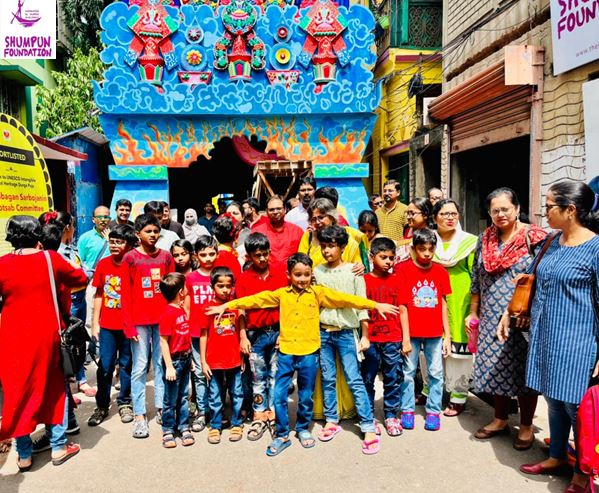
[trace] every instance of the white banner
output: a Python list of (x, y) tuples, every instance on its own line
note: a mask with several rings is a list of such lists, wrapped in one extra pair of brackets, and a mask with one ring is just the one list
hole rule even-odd
[(56, 37), (57, 33), (56, 14), (56, 0), (1, 0), (0, 5), (0, 58), (9, 59), (56, 59)]
[(551, 0), (551, 15), (554, 76), (590, 62), (599, 59), (599, 0)]

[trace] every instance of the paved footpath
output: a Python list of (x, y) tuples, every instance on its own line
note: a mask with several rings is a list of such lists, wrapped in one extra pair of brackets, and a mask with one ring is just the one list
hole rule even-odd
[[(0, 493), (59, 492), (173, 492), (303, 492), (368, 493), (376, 491), (405, 492), (547, 492), (562, 493), (568, 483), (565, 478), (525, 476), (517, 470), (521, 463), (542, 460), (545, 456), (541, 448), (543, 438), (548, 436), (547, 411), (544, 400), (540, 400), (535, 421), (538, 428), (536, 445), (528, 452), (517, 452), (512, 447), (512, 438), (504, 436), (485, 442), (474, 440), (471, 435), (478, 427), (491, 419), (493, 409), (472, 395), (467, 410), (459, 417), (442, 419), (442, 430), (434, 433), (423, 430), (423, 410), (419, 408), (416, 419), (416, 429), (404, 432), (403, 436), (392, 438), (384, 434), (380, 453), (374, 457), (361, 454), (358, 430), (353, 422), (343, 422), (344, 431), (328, 443), (317, 442), (314, 449), (304, 450), (294, 437), (292, 445), (278, 457), (268, 458), (265, 454), (267, 435), (256, 443), (244, 439), (237, 443), (228, 443), (226, 430), (220, 445), (208, 445), (205, 431), (196, 435), (196, 444), (188, 448), (162, 449), (160, 442), (161, 432), (150, 413), (150, 438), (142, 440), (131, 438), (131, 425), (121, 424), (115, 409), (111, 409), (110, 418), (97, 427), (88, 427), (86, 421), (94, 407), (93, 399), (85, 398), (77, 413), (82, 433), (74, 438), (82, 445), (82, 452), (60, 467), (53, 467), (49, 451), (34, 457), (34, 466), (30, 472), (21, 475), (17, 470), (14, 446), (10, 453), (0, 456)], [(321, 428), (322, 422), (314, 425), (315, 432)], [(377, 414), (382, 404), (380, 398), (377, 403)]]

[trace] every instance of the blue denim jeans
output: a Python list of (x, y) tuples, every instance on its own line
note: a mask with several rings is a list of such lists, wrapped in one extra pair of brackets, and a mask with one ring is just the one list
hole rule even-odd
[(139, 336), (139, 342), (131, 341), (131, 348), (133, 361), (131, 379), (131, 389), (134, 415), (138, 416), (146, 414), (146, 386), (148, 362), (151, 352), (154, 371), (154, 388), (155, 386), (154, 398), (155, 406), (158, 410), (162, 408), (164, 397), (164, 390), (162, 356), (160, 346), (160, 342), (159, 329), (158, 325), (149, 325), (145, 326), (135, 326)]
[[(577, 418), (578, 404), (569, 403), (545, 397), (548, 405), (548, 415), (551, 440), (549, 454), (552, 458), (563, 460), (567, 460), (567, 447), (571, 429), (574, 431), (575, 442), (577, 439), (576, 424)], [(582, 474), (577, 460), (574, 468), (576, 473)]]
[[(63, 422), (60, 424), (46, 425), (45, 429), (45, 433), (49, 440), (53, 452), (57, 452), (63, 449), (66, 445), (67, 441), (66, 432), (68, 424), (68, 393), (65, 399)], [(31, 457), (32, 453), (32, 440), (30, 434), (15, 438), (17, 454), (21, 460), (25, 460)]]
[(279, 336), (279, 331), (268, 331), (254, 330), (249, 332), (248, 336), (252, 346), (249, 360), (253, 378), (252, 382), (253, 390), (253, 409), (254, 413), (262, 413), (268, 410), (274, 411), (274, 392), (275, 378), (277, 370), (278, 350), (276, 347), (276, 343)]
[[(71, 315), (80, 319), (85, 323), (87, 315), (86, 292), (85, 288), (81, 291), (71, 294)], [(85, 366), (82, 366), (80, 370), (77, 372), (76, 377), (78, 384), (82, 384), (87, 381), (86, 372)]]
[(287, 437), (289, 433), (288, 398), (288, 390), (295, 372), (297, 371), (298, 401), (297, 409), (296, 432), (307, 430), (311, 424), (313, 413), (313, 396), (318, 366), (318, 352), (306, 355), (290, 355), (279, 352), (277, 372), (275, 379), (275, 409), (276, 431), (277, 437)]
[(414, 381), (418, 365), (420, 350), (425, 356), (429, 386), (429, 390), (427, 402), (425, 409), (427, 413), (440, 414), (442, 405), (443, 383), (444, 376), (443, 371), (442, 342), (442, 338), (411, 338), (411, 342), (413, 349), (408, 356), (403, 358), (403, 382), (401, 385), (401, 407), (403, 412), (413, 412), (415, 408)]
[(321, 329), (321, 337), (320, 360), (323, 394), (323, 408), (326, 421), (330, 423), (339, 423), (336, 381), (336, 355), (339, 354), (341, 365), (349, 388), (352, 393), (360, 423), (360, 430), (365, 433), (375, 431), (373, 414), (371, 404), (360, 371), (355, 338), (352, 329), (345, 329), (341, 330), (328, 332)]
[(223, 414), (225, 402), (226, 390), (228, 390), (231, 401), (232, 412), (231, 421), (231, 426), (240, 426), (242, 423), (241, 411), (243, 403), (243, 392), (241, 380), (241, 368), (236, 368), (224, 370), (212, 369), (212, 376), (208, 384), (210, 419), (210, 428), (221, 430), (222, 426)]
[(200, 349), (200, 338), (193, 337), (192, 340), (192, 359), (194, 366), (192, 374), (192, 379), (194, 383), (196, 395), (196, 403), (199, 415), (202, 416), (206, 415), (208, 408), (208, 386), (205, 375), (203, 373), (201, 364)]
[[(191, 357), (177, 359), (172, 361), (176, 374), (176, 380), (172, 381), (164, 379), (164, 396), (162, 416), (162, 428), (163, 434), (169, 433), (173, 433), (177, 430), (181, 432), (189, 430), (190, 426), (189, 421), (189, 388), (191, 365)], [(166, 369), (163, 362), (164, 375), (166, 375)]]
[(132, 365), (131, 350), (131, 342), (125, 335), (123, 330), (112, 330), (100, 328), (99, 337), (100, 348), (99, 357), (99, 365), (97, 369), (97, 386), (96, 403), (98, 408), (107, 409), (110, 405), (110, 398), (113, 376), (118, 355), (118, 362), (120, 370), (120, 383), (121, 387), (117, 399), (117, 405), (131, 404), (131, 369)]
[(376, 376), (380, 368), (383, 378), (383, 406), (385, 419), (396, 417), (401, 408), (401, 384), (403, 380), (401, 346), (401, 342), (387, 342), (381, 343), (375, 342), (371, 342), (369, 349), (364, 352), (364, 359), (362, 363), (362, 374), (370, 402), (371, 408), (374, 416), (374, 402), (375, 394), (374, 385)]

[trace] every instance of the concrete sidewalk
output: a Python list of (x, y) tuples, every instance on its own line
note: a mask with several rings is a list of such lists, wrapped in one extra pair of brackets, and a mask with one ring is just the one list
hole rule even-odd
[[(275, 458), (266, 457), (265, 450), (270, 438), (267, 433), (258, 443), (245, 440), (230, 444), (225, 430), (221, 444), (212, 446), (206, 442), (206, 431), (196, 435), (196, 444), (188, 448), (178, 445), (177, 449), (168, 450), (161, 448), (161, 431), (150, 412), (150, 437), (141, 441), (131, 438), (131, 425), (121, 424), (114, 405), (108, 420), (94, 428), (87, 426), (86, 421), (94, 407), (94, 400), (83, 397), (84, 401), (77, 412), (82, 434), (73, 437), (82, 447), (80, 454), (58, 468), (50, 463), (50, 451), (35, 456), (33, 469), (24, 475), (18, 472), (14, 447), (10, 453), (0, 456), (0, 493), (8, 493), (93, 491), (94, 493), (119, 491), (228, 492), (269, 492), (300, 491), (305, 492), (366, 493), (374, 491), (403, 491), (463, 493), (490, 491), (521, 492), (563, 492), (569, 481), (565, 478), (525, 476), (517, 470), (520, 463), (540, 461), (547, 455), (541, 450), (542, 439), (548, 436), (546, 404), (540, 398), (535, 423), (538, 429), (536, 446), (526, 452), (517, 452), (512, 448), (513, 430), (512, 437), (503, 436), (484, 442), (472, 439), (472, 432), (492, 419), (492, 409), (476, 397), (471, 395), (466, 411), (458, 418), (443, 418), (440, 432), (428, 432), (423, 429), (424, 409), (418, 408), (415, 428), (394, 439), (383, 433), (381, 452), (374, 456), (362, 455), (358, 427), (352, 422), (343, 422), (344, 431), (328, 443), (318, 442), (313, 449), (303, 449), (294, 436), (292, 446)], [(380, 417), (381, 389), (377, 389), (377, 411)], [(314, 425), (315, 432), (321, 428), (322, 422)], [(153, 397), (150, 388), (147, 397)]]

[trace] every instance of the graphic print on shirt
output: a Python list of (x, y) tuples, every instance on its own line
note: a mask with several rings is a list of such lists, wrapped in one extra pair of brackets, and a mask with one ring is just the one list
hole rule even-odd
[(435, 308), (438, 303), (438, 291), (433, 280), (430, 283), (425, 279), (423, 282), (418, 281), (417, 285), (412, 288), (413, 302), (415, 307), (422, 308)]
[(234, 335), (236, 331), (235, 325), (236, 321), (236, 317), (234, 313), (225, 312), (221, 317), (218, 323), (215, 322), (215, 326), (216, 332), (219, 336), (223, 336)]
[(104, 295), (104, 307), (110, 309), (121, 309), (121, 277), (112, 275), (106, 275), (104, 281), (104, 285), (103, 289)]
[(192, 287), (192, 300), (193, 304), (198, 305), (202, 305), (208, 303), (214, 299), (214, 293), (212, 287), (208, 284), (194, 284)]

